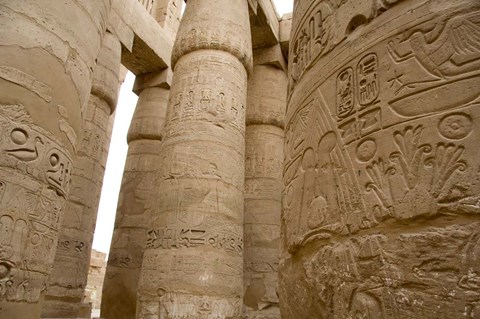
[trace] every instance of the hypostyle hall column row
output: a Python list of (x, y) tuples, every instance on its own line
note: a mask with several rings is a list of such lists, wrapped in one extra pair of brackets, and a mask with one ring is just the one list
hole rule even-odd
[(91, 70), (94, 66), (105, 30), (110, 0), (84, 1), (66, 0), (61, 2), (46, 0), (0, 1), (0, 96), (0, 313), (3, 318), (39, 319), (41, 295), (54, 260), (59, 228), (62, 222), (64, 202), (69, 191), (71, 172), (82, 124), (82, 110), (86, 105), (91, 83)]
[(65, 206), (65, 215), (59, 237), (58, 245), (52, 272), (51, 272), (42, 311), (42, 318), (78, 318), (82, 303), (87, 280), (92, 242), (107, 156), (111, 133), (109, 129), (110, 115), (114, 112), (118, 96), (121, 46), (117, 37), (107, 31), (97, 61), (93, 76), (92, 90), (85, 115), (82, 134), (78, 144), (77, 155), (73, 167), (72, 179), (68, 199)]
[[(102, 293), (101, 314), (102, 318), (111, 319), (129, 319), (134, 318), (136, 313), (137, 291), (147, 234), (156, 198), (155, 187), (157, 180), (160, 161), (160, 147), (168, 102), (172, 77), (172, 69), (166, 69), (161, 71), (137, 76), (133, 90), (139, 97), (129, 130), (127, 138), (128, 144), (128, 151), (119, 198), (113, 235)], [(178, 28), (181, 12), (182, 0), (157, 0), (153, 2), (152, 15), (167, 34), (174, 40)]]
[(135, 317), (138, 284), (148, 229), (155, 200), (155, 188), (160, 157), (160, 146), (169, 94), (169, 84), (171, 80), (171, 70), (165, 70), (158, 73), (138, 76), (133, 89), (139, 96), (137, 104), (127, 136), (128, 150), (123, 176), (112, 240), (102, 294), (101, 313), (102, 318), (111, 319), (130, 319)]
[(251, 44), (247, 0), (190, 0), (182, 19), (173, 52), (174, 73), (161, 150), (160, 168), (153, 219), (150, 224), (140, 279), (137, 318), (241, 318), (243, 279), (243, 197), (244, 171), (244, 132), (247, 79), (247, 70), (251, 70)]
[(281, 199), (283, 184), (282, 176), (284, 152), (284, 117), (286, 106), (287, 83), (286, 64), (280, 46), (279, 45), (267, 48), (254, 50), (254, 65), (252, 74), (248, 82), (248, 90), (245, 143), (246, 147), (245, 177), (244, 260), (244, 302), (247, 318), (280, 318), (280, 313), (277, 292), (277, 275), (280, 252)]

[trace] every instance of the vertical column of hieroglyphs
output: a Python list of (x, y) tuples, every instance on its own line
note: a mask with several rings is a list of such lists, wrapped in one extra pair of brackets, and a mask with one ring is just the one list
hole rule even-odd
[(286, 106), (287, 78), (285, 71), (279, 66), (286, 65), (279, 45), (271, 48), (254, 50), (254, 68), (248, 83), (248, 91), (246, 125), (245, 158), (244, 265), (244, 304), (246, 308), (248, 318), (280, 318), (280, 312), (278, 304), (277, 287), (278, 267), (280, 253), (281, 195), (283, 187), (282, 175), (284, 152), (284, 119)]
[(286, 129), (286, 158), (284, 174), (284, 241), (287, 252), (280, 266), (280, 292), (283, 318), (477, 318), (480, 313), (480, 151), (478, 145), (480, 134), (480, 2), (473, 0), (421, 0), (417, 1), (355, 0), (337, 2), (301, 0), (296, 2), (293, 20), (289, 68), (290, 88)]
[[(137, 76), (133, 90), (139, 97), (129, 130), (127, 140), (129, 146), (119, 198), (114, 229), (102, 294), (101, 313), (102, 318), (111, 319), (130, 319), (135, 317), (136, 310), (137, 290), (146, 239), (155, 198), (155, 188), (157, 177), (158, 165), (160, 161), (160, 146), (165, 119), (172, 74), (170, 68), (162, 71)], [(178, 28), (181, 12), (181, 0), (156, 0), (153, 4), (152, 14), (159, 24), (173, 40)]]
[(169, 94), (170, 70), (165, 70), (159, 73), (138, 76), (133, 90), (139, 94), (139, 98), (127, 137), (129, 147), (122, 181), (113, 235), (102, 294), (101, 313), (102, 318), (111, 319), (134, 318), (136, 311), (137, 288), (139, 279), (144, 248), (155, 198), (155, 187), (157, 178), (158, 164), (160, 160), (160, 146)]
[(68, 199), (65, 206), (63, 223), (60, 231), (53, 269), (50, 276), (42, 308), (42, 318), (77, 318), (82, 302), (88, 274), (91, 246), (107, 157), (107, 152), (110, 140), (109, 129), (109, 116), (115, 110), (118, 92), (121, 48), (118, 38), (107, 31), (94, 70), (93, 77), (92, 90), (84, 118), (83, 131), (77, 146), (77, 155), (73, 166), (72, 177)]
[(140, 279), (137, 318), (240, 318), (242, 305), (244, 141), (247, 71), (251, 66), (251, 46), (247, 0), (189, 0), (180, 27), (173, 52), (174, 73), (161, 149), (160, 174), (155, 196), (154, 216), (150, 224)]
[(59, 226), (62, 220), (64, 203), (68, 193), (72, 166), (82, 122), (81, 113), (90, 92), (91, 71), (100, 48), (110, 4), (110, 0), (86, 1), (74, 1), (26, 0), (22, 1), (1, 1), (0, 6), (0, 312), (1, 318), (22, 319), (39, 318), (41, 305), (39, 301), (53, 263), (57, 242)]

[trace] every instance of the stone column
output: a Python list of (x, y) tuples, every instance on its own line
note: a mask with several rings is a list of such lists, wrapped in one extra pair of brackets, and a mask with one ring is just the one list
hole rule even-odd
[(246, 318), (267, 319), (280, 319), (277, 291), (278, 267), (280, 252), (281, 196), (283, 187), (282, 176), (284, 152), (284, 116), (286, 108), (287, 78), (285, 71), (281, 66), (286, 66), (280, 45), (266, 49), (259, 49), (254, 51), (254, 66), (252, 74), (248, 82), (248, 91), (246, 125), (245, 185), (244, 252), (244, 304), (246, 308)]
[(189, 0), (182, 20), (173, 52), (174, 73), (161, 152), (160, 170), (153, 218), (150, 224), (140, 280), (137, 318), (241, 318), (243, 288), (243, 195), (244, 173), (244, 138), (247, 73), (251, 66), (251, 44), (247, 0)]
[(104, 38), (101, 50), (97, 59), (97, 64), (94, 70), (91, 94), (84, 120), (83, 133), (78, 143), (77, 156), (73, 166), (73, 171), (68, 198), (64, 210), (64, 218), (59, 238), (53, 269), (50, 276), (42, 309), (42, 318), (77, 318), (83, 299), (87, 280), (92, 241), (95, 228), (98, 207), (107, 157), (111, 134), (109, 130), (110, 116), (115, 110), (118, 94), (121, 51), (120, 43), (117, 37), (107, 32)]
[(478, 318), (480, 311), (480, 158), (478, 143), (480, 136), (480, 3), (475, 0), (450, 1), (352, 0), (337, 2), (297, 0), (293, 20), (289, 70), (291, 92), (287, 112), (283, 208), (285, 254), (280, 267), (280, 293), (283, 318), (470, 318)]
[(26, 0), (22, 1), (0, 1), (0, 208), (0, 314), (1, 318), (18, 319), (40, 318), (40, 300), (53, 264), (57, 243), (59, 227), (62, 221), (64, 203), (68, 193), (73, 160), (81, 130), (82, 120), (82, 109), (86, 104), (91, 84), (91, 72), (101, 45), (110, 6), (110, 0), (90, 1), (74, 1)]
[[(108, 319), (129, 319), (134, 318), (136, 311), (137, 290), (146, 239), (151, 216), (155, 200), (155, 187), (157, 179), (158, 165), (160, 161), (160, 146), (165, 119), (172, 74), (171, 69), (158, 72), (137, 76), (133, 90), (139, 97), (127, 137), (129, 147), (120, 192), (113, 234), (102, 295), (101, 312), (102, 317)], [(181, 12), (181, 0), (154, 0), (151, 14), (170, 36), (174, 38), (178, 28)]]
[(160, 147), (169, 94), (169, 84), (171, 80), (171, 70), (166, 70), (157, 74), (153, 74), (137, 77), (134, 88), (139, 97), (127, 137), (129, 147), (122, 181), (113, 235), (102, 294), (101, 313), (102, 318), (109, 319), (130, 319), (135, 317), (136, 310), (137, 290), (146, 239), (156, 195), (155, 191), (157, 179), (158, 165), (160, 161)]

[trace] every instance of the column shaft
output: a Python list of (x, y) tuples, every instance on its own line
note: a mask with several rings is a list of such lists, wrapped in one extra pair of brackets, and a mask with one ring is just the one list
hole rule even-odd
[(244, 241), (245, 248), (244, 257), (244, 302), (247, 318), (280, 318), (277, 293), (277, 275), (280, 251), (281, 197), (283, 185), (282, 178), (284, 139), (283, 128), (286, 105), (287, 79), (284, 71), (269, 65), (255, 65), (248, 83), (248, 96), (246, 129), (245, 195)]
[(93, 76), (92, 92), (85, 115), (82, 135), (78, 145), (77, 156), (74, 163), (69, 195), (64, 210), (64, 218), (59, 238), (53, 269), (50, 275), (41, 317), (48, 318), (77, 318), (83, 299), (87, 280), (92, 241), (95, 228), (96, 219), (111, 134), (109, 130), (110, 115), (115, 109), (118, 91), (121, 49), (119, 41), (115, 36), (107, 32), (104, 38)]
[[(137, 77), (136, 84), (142, 83), (136, 108), (128, 134), (129, 147), (121, 187), (113, 235), (102, 294), (101, 313), (102, 318), (111, 319), (130, 319), (135, 317), (136, 309), (137, 291), (147, 234), (155, 201), (155, 193), (158, 167), (160, 159), (160, 146), (169, 93), (168, 88), (144, 78), (152, 78), (151, 76)], [(166, 74), (170, 71), (166, 70), (162, 74)]]
[[(135, 317), (138, 285), (145, 244), (156, 198), (155, 192), (160, 162), (160, 146), (165, 119), (171, 81), (171, 70), (167, 69), (159, 72), (137, 76), (133, 91), (140, 96), (129, 129), (127, 139), (129, 147), (122, 182), (116, 216), (113, 235), (102, 295), (101, 314), (104, 319), (130, 319)], [(181, 13), (181, 0), (157, 0), (153, 2), (152, 15), (170, 36), (174, 38), (177, 31)]]
[(62, 220), (64, 203), (69, 191), (71, 173), (82, 122), (82, 110), (89, 94), (91, 82), (91, 70), (100, 48), (110, 5), (110, 0), (90, 1), (80, 1), (21, 0), (17, 1), (2, 1), (0, 5), (0, 78), (0, 317), (12, 319), (35, 319), (40, 317), (40, 302), (53, 262), (57, 245), (58, 233)]
[(173, 53), (174, 73), (161, 152), (160, 170), (153, 219), (149, 228), (140, 281), (137, 318), (189, 318), (204, 319), (241, 317), (243, 281), (243, 219), (244, 141), (247, 71), (251, 66), (251, 47), (247, 0), (190, 0), (181, 22)]

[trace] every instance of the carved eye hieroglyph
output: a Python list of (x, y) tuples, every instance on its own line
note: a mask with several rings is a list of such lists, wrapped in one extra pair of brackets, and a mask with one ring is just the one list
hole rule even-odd
[(28, 138), (28, 134), (25, 130), (18, 128), (16, 128), (12, 130), (10, 136), (12, 141), (16, 144), (21, 146), (26, 144), (29, 137)]

